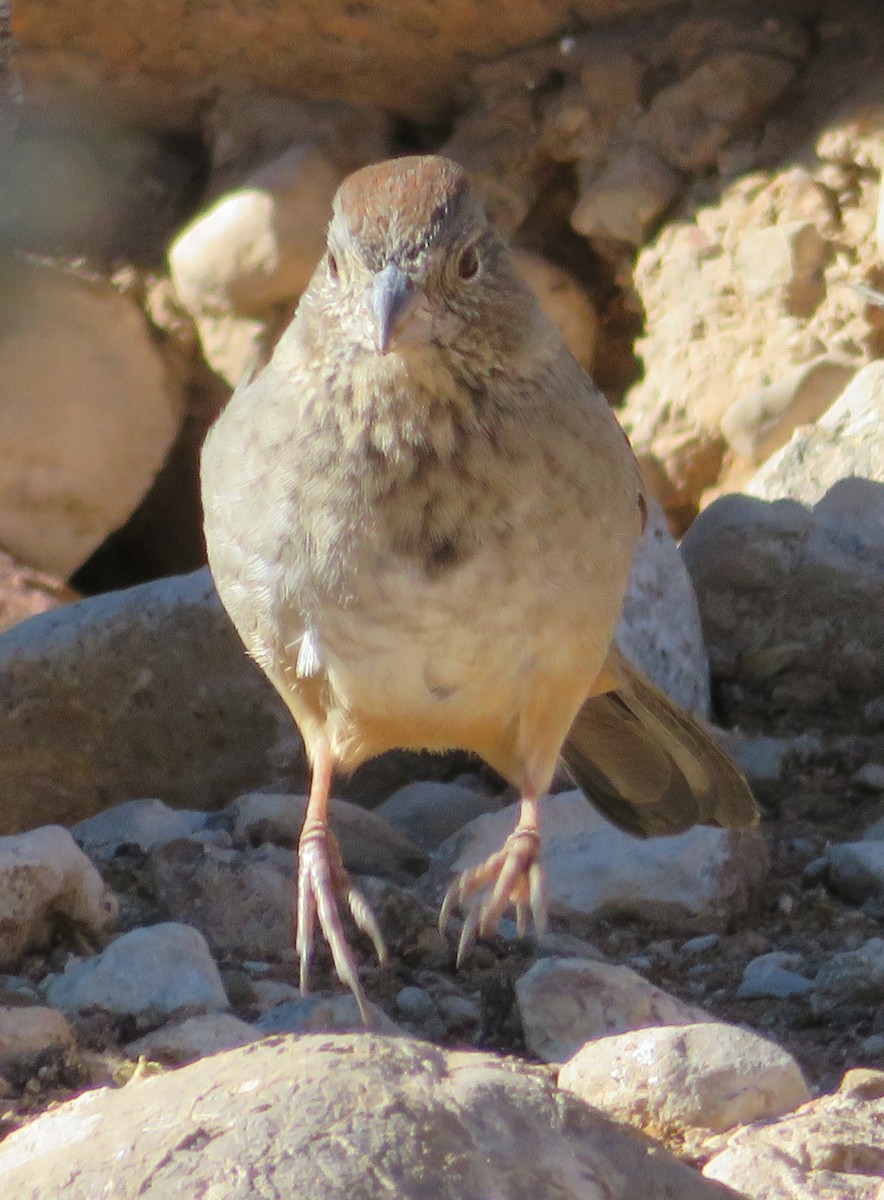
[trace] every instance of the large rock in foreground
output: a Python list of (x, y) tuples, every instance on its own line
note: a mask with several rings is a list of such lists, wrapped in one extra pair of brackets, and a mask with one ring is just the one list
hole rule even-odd
[(476, 1052), (446, 1052), (420, 1042), (362, 1034), (272, 1038), (118, 1090), (100, 1089), (63, 1105), (10, 1136), (0, 1148), (0, 1193), (32, 1200), (60, 1196), (70, 1200), (212, 1196), (238, 1200), (261, 1196), (309, 1197), (313, 1200), (372, 1200), (384, 1194), (406, 1200), (531, 1200), (535, 1198), (624, 1200), (639, 1195), (645, 1200), (724, 1200), (735, 1193), (701, 1178), (663, 1149), (556, 1089), (538, 1072)]

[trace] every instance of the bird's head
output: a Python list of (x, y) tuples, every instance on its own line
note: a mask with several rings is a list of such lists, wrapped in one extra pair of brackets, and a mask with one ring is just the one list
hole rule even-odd
[(531, 323), (535, 301), (514, 266), (509, 251), (492, 224), (465, 171), (454, 162), (434, 155), (390, 160), (358, 170), (343, 182), (335, 197), (325, 256), (319, 266), (310, 289), (311, 302), (332, 318), (350, 346), (378, 356), (407, 353), (431, 346), (472, 351), (478, 339), (504, 354)]

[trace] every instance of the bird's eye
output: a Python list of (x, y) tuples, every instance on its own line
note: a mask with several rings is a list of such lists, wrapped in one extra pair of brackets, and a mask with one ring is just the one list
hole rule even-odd
[(328, 254), (327, 261), (329, 276), (333, 282), (337, 282), (339, 276), (339, 272), (337, 260), (333, 253), (329, 252)]
[(474, 245), (470, 245), (460, 252), (457, 263), (457, 269), (460, 277), (467, 280), (475, 277), (479, 269), (479, 255)]

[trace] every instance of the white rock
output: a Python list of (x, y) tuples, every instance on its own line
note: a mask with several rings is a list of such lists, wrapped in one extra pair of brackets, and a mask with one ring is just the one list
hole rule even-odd
[(128, 1044), (125, 1051), (133, 1057), (143, 1056), (152, 1060), (161, 1060), (174, 1064), (184, 1063), (249, 1044), (260, 1039), (262, 1034), (252, 1026), (229, 1013), (197, 1015), (176, 1023), (170, 1023)]
[(21, 1068), (37, 1058), (50, 1048), (70, 1055), (74, 1049), (74, 1035), (66, 1017), (55, 1009), (37, 1005), (23, 1005), (11, 1007), (0, 1007), (0, 1071), (8, 1071), (12, 1068)]
[(529, 1197), (547, 1200), (672, 1200), (722, 1200), (723, 1193), (660, 1147), (609, 1120), (531, 1069), (475, 1052), (448, 1052), (412, 1039), (359, 1035), (273, 1038), (117, 1089), (93, 1090), (9, 1134), (0, 1147), (0, 1195), (71, 1200), (191, 1197), (243, 1200), (257, 1196), (308, 1197), (312, 1200), (366, 1200), (386, 1194), (399, 1200), (523, 1200)]
[(122, 845), (133, 845), (144, 851), (177, 838), (186, 836), (203, 827), (206, 821), (206, 813), (185, 809), (173, 809), (158, 799), (138, 799), (124, 802), (74, 825), (71, 832), (79, 845), (92, 855), (99, 858), (111, 858)]
[(664, 1130), (677, 1136), (696, 1130), (720, 1131), (788, 1113), (810, 1099), (810, 1091), (796, 1062), (785, 1050), (749, 1030), (718, 1022), (642, 1029), (592, 1041), (564, 1064), (559, 1074), (558, 1084), (619, 1121), (629, 1122), (653, 1136)]
[(802, 965), (802, 959), (800, 955), (783, 952), (772, 952), (757, 957), (749, 962), (744, 969), (743, 977), (736, 993), (739, 998), (749, 999), (771, 997), (783, 997), (805, 994), (813, 989), (813, 981), (803, 975), (796, 969)]
[[(541, 840), (550, 911), (562, 916), (586, 915), (607, 912), (681, 921), (685, 915), (732, 913), (741, 910), (767, 871), (767, 856), (762, 837), (754, 831), (739, 834), (711, 827), (697, 827), (677, 836), (637, 839), (614, 828), (578, 790), (546, 797), (541, 804)], [(436, 851), (431, 877), (434, 881), (477, 865), (498, 849), (517, 823), (517, 805), (475, 820)]]
[(52, 979), (47, 990), (48, 1002), (66, 1012), (81, 1012), (95, 1007), (119, 1014), (159, 1013), (194, 1007), (210, 1012), (226, 1010), (229, 1004), (218, 969), (203, 936), (193, 927), (171, 922), (129, 931), (113, 941), (99, 956), (70, 963), (62, 974)]
[(542, 959), (533, 965), (516, 983), (516, 996), (528, 1049), (546, 1062), (563, 1062), (572, 1057), (587, 1042), (614, 1034), (651, 1026), (668, 1025), (689, 1025), (713, 1020), (703, 1009), (685, 1003), (655, 986), (627, 967), (581, 959)]
[(146, 322), (134, 302), (106, 283), (83, 279), (56, 267), (7, 260), (0, 270), (0, 535), (0, 545), (23, 562), (66, 579), (136, 508), (162, 465), (179, 428), (184, 405), (150, 339)]
[(51, 825), (25, 833), (0, 838), (0, 965), (11, 965), (28, 949), (45, 944), (56, 921), (61, 918), (95, 934), (106, 930), (118, 916), (118, 903), (94, 867), (67, 830)]

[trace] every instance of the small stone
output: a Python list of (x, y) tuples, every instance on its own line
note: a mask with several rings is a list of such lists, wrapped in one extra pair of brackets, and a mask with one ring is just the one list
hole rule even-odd
[(577, 232), (588, 238), (614, 239), (637, 247), (643, 244), (651, 228), (679, 190), (679, 178), (660, 158), (640, 146), (617, 155), (613, 163), (600, 173), (587, 163), (578, 173), (580, 188), (578, 199), (571, 216), (571, 224)]
[(741, 982), (737, 990), (737, 996), (744, 999), (753, 999), (769, 997), (782, 998), (809, 993), (813, 988), (814, 983), (794, 969), (802, 965), (802, 959), (800, 955), (781, 952), (772, 952), (756, 957), (746, 965)]
[(74, 1050), (74, 1035), (66, 1018), (57, 1009), (41, 1006), (17, 1005), (13, 1007), (0, 1007), (0, 1070), (8, 1075), (21, 1072), (48, 1050), (57, 1050), (67, 1055), (72, 1055)]
[(405, 986), (396, 994), (396, 1004), (398, 1009), (407, 1020), (424, 1020), (434, 1012), (435, 1006), (431, 995), (424, 988), (413, 986)]
[(207, 1011), (221, 1011), (230, 1007), (220, 974), (203, 936), (195, 928), (175, 923), (166, 923), (133, 930), (116, 939), (99, 956), (71, 962), (63, 974), (53, 977), (47, 989), (48, 1002), (65, 1012), (82, 1012), (96, 1007), (117, 1014), (168, 1013), (181, 1008), (197, 1007)]
[(516, 996), (527, 1045), (530, 1051), (546, 1062), (561, 1062), (571, 1057), (587, 1042), (615, 1033), (657, 1025), (683, 1025), (710, 1020), (709, 1015), (699, 1008), (686, 1004), (655, 986), (627, 967), (578, 959), (544, 959), (534, 964), (516, 983)]
[(864, 789), (874, 792), (884, 792), (884, 764), (870, 762), (866, 764), (857, 771), (853, 778), (855, 784)]
[(450, 1027), (458, 1028), (463, 1026), (476, 1025), (480, 1022), (482, 1014), (481, 1005), (477, 1000), (469, 997), (453, 994), (439, 997), (437, 1006), (440, 1013), (445, 1019)]
[[(324, 994), (318, 993), (285, 1002), (261, 1016), (255, 1026), (263, 1036), (284, 1033), (334, 1033), (363, 1032), (364, 1025), (355, 997), (349, 993)], [(370, 1001), (368, 1005), (373, 1032), (395, 1035), (405, 1032), (378, 1006)]]
[(118, 903), (94, 867), (67, 830), (54, 824), (24, 833), (0, 838), (0, 966), (14, 964), (26, 950), (45, 945), (56, 923), (62, 921), (75, 924), (92, 934), (101, 933), (111, 926), (118, 914)]
[(884, 896), (884, 841), (873, 838), (859, 842), (834, 844), (827, 847), (825, 854), (828, 881), (833, 890), (851, 903), (860, 904), (869, 899)]
[(112, 858), (122, 845), (132, 845), (143, 851), (172, 840), (193, 833), (204, 826), (207, 818), (205, 813), (192, 810), (171, 808), (158, 799), (141, 799), (128, 801), (110, 808), (74, 825), (71, 831), (78, 844), (91, 855), (100, 859)]
[(474, 789), (432, 780), (423, 780), (408, 784), (393, 793), (372, 812), (381, 817), (417, 846), (426, 851), (432, 851), (471, 820), (486, 813), (498, 810), (502, 806), (497, 799)]
[(818, 1016), (827, 1015), (843, 1005), (879, 1005), (884, 991), (884, 939), (872, 938), (857, 950), (846, 951), (833, 956), (817, 973), (811, 998), (812, 1011)]
[(704, 935), (700, 935), (687, 940), (681, 947), (682, 952), (691, 955), (699, 955), (715, 948), (721, 940), (719, 935), (714, 933)]
[(261, 1015), (282, 1004), (294, 1000), (300, 999), (299, 989), (292, 985), (281, 980), (273, 979), (258, 979), (252, 983), (253, 1002)]
[(168, 1024), (128, 1044), (125, 1048), (129, 1055), (167, 1062), (171, 1065), (178, 1065), (245, 1045), (258, 1040), (262, 1035), (256, 1028), (230, 1014), (220, 1013), (190, 1017), (181, 1022)]
[(810, 1091), (796, 1062), (784, 1049), (751, 1031), (718, 1022), (637, 1030), (592, 1041), (561, 1067), (558, 1086), (574, 1093), (617, 1120), (630, 1122), (648, 1134), (681, 1137), (693, 1130), (721, 1131), (788, 1113), (810, 1098)]

